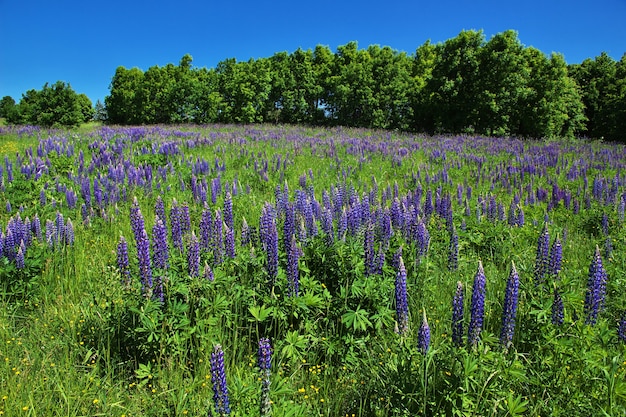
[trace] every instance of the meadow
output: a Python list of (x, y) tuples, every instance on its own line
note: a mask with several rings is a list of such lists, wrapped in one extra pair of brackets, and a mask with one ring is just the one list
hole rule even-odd
[(377, 130), (258, 125), (209, 125), (205, 126), (92, 127), (72, 130), (45, 130), (34, 127), (0, 127), (0, 349), (0, 415), (9, 416), (559, 416), (626, 416), (626, 146), (578, 140), (526, 140), (465, 136), (424, 136)]

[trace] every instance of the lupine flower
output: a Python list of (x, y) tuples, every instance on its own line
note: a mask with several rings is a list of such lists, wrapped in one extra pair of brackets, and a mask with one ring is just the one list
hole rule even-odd
[(214, 264), (218, 265), (222, 263), (223, 259), (224, 248), (223, 227), (222, 215), (220, 210), (216, 208), (215, 215), (215, 219), (213, 224), (214, 228), (213, 237), (214, 237), (213, 244), (213, 260)]
[(145, 229), (143, 229), (139, 237), (137, 245), (137, 252), (140, 276), (142, 287), (142, 293), (148, 298), (151, 294), (153, 284), (150, 253), (150, 243)]
[(165, 228), (167, 228), (166, 224), (166, 220), (165, 209), (164, 203), (160, 195), (157, 198), (155, 205), (155, 215), (162, 221), (165, 226)]
[(178, 204), (174, 198), (170, 212), (171, 235), (173, 246), (183, 253), (183, 247), (182, 230), (180, 210)]
[(145, 232), (145, 228), (144, 219), (140, 209), (139, 204), (136, 197), (134, 197), (132, 205), (130, 209), (130, 217), (131, 227), (137, 246), (139, 245), (139, 241), (142, 237), (142, 232)]
[(230, 192), (227, 192), (224, 201), (224, 222), (229, 229), (234, 230), (233, 209), (232, 197)]
[(505, 349), (507, 349), (511, 346), (514, 334), (515, 324), (519, 293), (519, 277), (513, 262), (511, 271), (507, 282), (503, 307), (502, 318), (502, 324), (500, 338), (500, 342)]
[(589, 272), (587, 290), (584, 306), (584, 310), (586, 315), (586, 319), (585, 323), (591, 325), (595, 325), (599, 314), (603, 310), (606, 291), (607, 274), (606, 273), (603, 266), (599, 247), (596, 245), (596, 250), (592, 261), (589, 268)]
[(225, 250), (226, 256), (227, 256), (232, 259), (234, 259), (236, 255), (235, 250), (235, 238), (233, 229), (229, 228), (228, 224), (224, 224), (225, 230)]
[(241, 234), (241, 244), (244, 246), (249, 244), (251, 240), (250, 239), (250, 230), (246, 220), (245, 217), (242, 219)]
[(291, 243), (287, 252), (287, 275), (289, 286), (289, 295), (297, 297), (299, 294), (299, 267), (298, 262), (301, 254), (301, 250), (297, 245), (296, 237), (292, 235)]
[(452, 337), (453, 343), (457, 346), (462, 346), (463, 342), (463, 332), (464, 310), (464, 292), (462, 282), (458, 280), (457, 285), (457, 289), (453, 298), (452, 307)]
[(470, 321), (468, 331), (468, 343), (471, 345), (475, 345), (478, 343), (483, 324), (484, 314), (485, 293), (486, 279), (482, 263), (480, 260), (479, 265), (474, 280), (472, 292)]
[(184, 236), (185, 235), (191, 230), (191, 224), (189, 208), (188, 204), (186, 202), (180, 207), (179, 211), (180, 219), (181, 232)]
[(214, 281), (214, 275), (213, 271), (210, 266), (207, 262), (205, 262), (203, 274), (203, 277), (211, 282)]
[(261, 375), (261, 382), (262, 386), (261, 390), (260, 411), (260, 416), (269, 416), (271, 413), (271, 402), (269, 397), (270, 387), (271, 363), (271, 346), (268, 338), (262, 338), (259, 340), (258, 357), (258, 364)]
[(428, 351), (430, 343), (431, 333), (429, 325), (427, 321), (425, 310), (423, 312), (423, 320), (418, 333), (418, 348), (421, 353), (425, 355)]
[(547, 224), (545, 224), (542, 232), (538, 239), (535, 266), (534, 271), (534, 275), (535, 283), (537, 286), (544, 283), (545, 276), (548, 272), (549, 262), (549, 247), (550, 237), (548, 231)]
[(25, 255), (26, 247), (25, 249), (24, 241), (22, 240), (17, 251), (17, 253), (15, 257), (15, 261), (17, 269), (24, 269), (25, 267), (25, 258), (24, 260)]
[(561, 295), (555, 286), (553, 301), (551, 311), (551, 321), (553, 325), (559, 326), (563, 324), (564, 320), (564, 309), (563, 300)]
[(200, 229), (200, 247), (203, 252), (208, 252), (212, 244), (214, 227), (213, 222), (211, 211), (208, 207), (205, 207), (202, 213), (199, 227)]
[(120, 236), (119, 242), (117, 246), (117, 266), (120, 271), (122, 283), (125, 285), (130, 285), (131, 279), (129, 265), (128, 248), (127, 243), (124, 237)]
[(455, 228), (453, 227), (451, 232), (449, 248), (448, 257), (448, 270), (458, 270), (458, 255), (459, 251), (458, 242), (458, 235)]
[(557, 277), (561, 271), (562, 261), (562, 245), (560, 240), (558, 236), (557, 236), (551, 248), (550, 253), (550, 264), (549, 271), (552, 276)]
[(372, 225), (368, 224), (365, 229), (364, 238), (365, 275), (370, 275), (374, 274), (376, 269), (375, 262), (374, 239), (374, 231)]
[(63, 239), (64, 243), (68, 245), (68, 246), (72, 246), (74, 242), (75, 237), (73, 224), (71, 220), (71, 219), (68, 218), (64, 228), (64, 234)]
[(618, 336), (621, 341), (625, 343), (626, 343), (626, 310), (624, 310), (619, 321), (618, 328)]
[(161, 218), (157, 216), (152, 232), (153, 238), (153, 267), (159, 269), (166, 269), (168, 266), (169, 251), (168, 253), (167, 231), (166, 227)]
[(400, 256), (398, 264), (398, 269), (395, 282), (396, 317), (398, 328), (398, 334), (405, 334), (408, 330), (409, 314), (406, 279), (406, 269), (402, 257)]
[(230, 410), (228, 390), (226, 380), (224, 361), (224, 354), (221, 345), (217, 344), (214, 349), (211, 355), (211, 371), (213, 386), (213, 390), (214, 394), (213, 397), (216, 413), (222, 417), (230, 414)]
[(187, 254), (188, 268), (188, 272), (191, 277), (196, 277), (199, 275), (200, 261), (200, 255), (199, 242), (193, 231), (192, 232), (189, 244), (189, 248)]
[(295, 209), (294, 205), (288, 202), (283, 203), (283, 210), (285, 215), (284, 219), (283, 228), (283, 244), (286, 251), (290, 247), (292, 237), (295, 235), (296, 225), (295, 221), (296, 216)]

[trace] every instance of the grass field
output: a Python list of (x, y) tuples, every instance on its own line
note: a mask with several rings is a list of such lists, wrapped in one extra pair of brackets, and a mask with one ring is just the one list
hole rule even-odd
[(221, 126), (88, 127), (70, 131), (19, 127), (0, 127), (0, 231), (0, 416), (163, 416), (167, 415), (300, 416), (622, 416), (626, 414), (626, 146), (580, 141), (524, 141), (503, 138), (418, 136), (392, 132), (336, 128)]

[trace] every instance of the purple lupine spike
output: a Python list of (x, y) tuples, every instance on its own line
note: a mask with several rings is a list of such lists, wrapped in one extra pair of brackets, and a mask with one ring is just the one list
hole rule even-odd
[(137, 253), (140, 277), (142, 285), (142, 293), (146, 298), (150, 298), (152, 295), (152, 288), (153, 284), (150, 254), (150, 243), (145, 229), (143, 229), (140, 234), (137, 244)]
[(40, 192), (39, 198), (40, 204), (41, 206), (45, 206), (47, 202), (47, 198), (44, 190), (42, 189)]
[(561, 295), (557, 288), (555, 287), (554, 291), (552, 307), (551, 308), (551, 321), (553, 325), (559, 326), (563, 324), (564, 320), (564, 309), (563, 300)]
[(179, 210), (180, 217), (181, 233), (183, 235), (185, 235), (191, 231), (191, 223), (190, 216), (189, 207), (187, 203), (183, 203)]
[(74, 244), (75, 236), (73, 223), (69, 217), (64, 227), (64, 231), (63, 240), (66, 245), (71, 246)]
[(161, 218), (157, 216), (156, 221), (152, 230), (153, 246), (153, 267), (156, 269), (167, 269), (168, 267), (169, 254), (167, 236), (167, 229)]
[(203, 277), (209, 281), (213, 282), (214, 280), (214, 274), (212, 269), (209, 264), (205, 261), (203, 273)]
[(483, 323), (484, 315), (486, 284), (486, 279), (482, 263), (483, 262), (479, 261), (478, 269), (475, 276), (472, 290), (471, 307), (470, 321), (468, 329), (468, 344), (472, 346), (476, 345), (479, 341)]
[(11, 213), (12, 209), (11, 204), (9, 200), (7, 200), (6, 205), (6, 211), (7, 213)]
[(586, 317), (585, 323), (589, 325), (595, 325), (599, 314), (604, 309), (604, 300), (606, 293), (607, 274), (606, 273), (603, 266), (600, 250), (598, 246), (596, 246), (596, 250), (592, 261), (589, 268), (589, 272), (587, 290), (584, 306), (584, 310)]
[(213, 235), (214, 227), (213, 223), (213, 219), (211, 211), (208, 207), (204, 207), (202, 212), (199, 226), (200, 230), (200, 247), (202, 252), (207, 252), (211, 249), (213, 240), (214, 239)]
[(286, 251), (290, 247), (292, 237), (295, 235), (296, 227), (296, 217), (295, 206), (291, 203), (287, 201), (283, 206), (284, 215), (283, 232), (283, 244)]
[(26, 250), (23, 239), (22, 241), (21, 239), (20, 244), (15, 257), (15, 261), (17, 269), (24, 269), (25, 267), (25, 252)]
[(462, 282), (458, 280), (457, 284), (457, 288), (455, 294), (453, 298), (452, 307), (452, 340), (455, 346), (460, 347), (463, 343), (463, 332), (464, 310), (464, 292)]
[(397, 270), (399, 267), (399, 263), (401, 256), (402, 258), (403, 251), (403, 247), (401, 244), (398, 249), (394, 253), (392, 259), (392, 267)]
[(269, 395), (270, 391), (271, 360), (271, 346), (269, 338), (262, 338), (259, 340), (258, 355), (258, 366), (260, 370), (261, 376), (260, 375), (262, 385), (261, 389), (260, 408), (260, 416), (262, 417), (271, 415), (271, 403)]
[(453, 271), (458, 269), (458, 260), (459, 252), (458, 239), (458, 235), (454, 226), (451, 233), (448, 255), (448, 269)]
[(502, 324), (500, 338), (500, 343), (507, 351), (512, 344), (514, 334), (517, 310), (519, 294), (519, 276), (516, 270), (514, 263), (512, 263), (511, 271), (507, 282), (503, 307), (502, 318)]
[[(34, 235), (37, 240), (41, 241), (42, 237), (41, 221), (40, 220), (37, 214), (35, 214), (31, 223), (32, 234)], [(2, 253), (1, 249), (0, 253)]]
[(266, 268), (271, 285), (273, 286), (278, 273), (278, 236), (275, 221), (273, 217), (270, 217), (271, 221), (266, 225), (267, 229), (266, 234), (267, 232), (265, 244), (266, 258), (267, 259)]
[(213, 391), (214, 393), (213, 397), (216, 413), (222, 417), (230, 414), (230, 408), (224, 361), (224, 354), (221, 345), (217, 344), (214, 349), (211, 355), (211, 371), (213, 386)]
[(560, 240), (558, 236), (557, 236), (551, 248), (550, 253), (550, 263), (549, 270), (551, 275), (557, 278), (561, 270), (562, 264), (562, 245)]
[(624, 310), (619, 321), (618, 328), (618, 336), (620, 340), (624, 343), (626, 343), (626, 310)]
[(324, 239), (327, 245), (332, 245), (334, 241), (333, 218), (332, 211), (328, 208), (324, 208), (322, 214), (321, 223), (322, 229), (324, 233)]
[(127, 243), (124, 237), (120, 235), (120, 239), (117, 248), (116, 256), (117, 260), (117, 265), (120, 272), (122, 284), (126, 286), (130, 285), (131, 281), (130, 270), (129, 265), (128, 248)]
[(431, 331), (426, 317), (425, 308), (423, 314), (423, 319), (418, 334), (418, 349), (422, 354), (426, 355), (429, 349), (431, 336)]
[(170, 212), (171, 236), (174, 248), (176, 248), (182, 253), (184, 249), (183, 246), (183, 234), (181, 220), (181, 210), (176, 200), (174, 198)]
[[(46, 244), (51, 247), (55, 247), (57, 244), (57, 232), (55, 223), (51, 220), (47, 218), (45, 227), (46, 235)], [(5, 244), (5, 252), (7, 246)], [(8, 238), (8, 234), (7, 232), (7, 236)]]
[(213, 235), (214, 238), (213, 243), (213, 261), (215, 265), (219, 265), (223, 262), (224, 246), (223, 228), (223, 224), (222, 215), (220, 209), (216, 209), (215, 214), (215, 219), (213, 224), (214, 228)]
[(65, 221), (63, 215), (58, 210), (56, 216), (55, 220), (56, 232), (57, 235), (55, 240), (59, 243), (63, 243), (63, 237), (65, 234)]
[(189, 276), (193, 277), (197, 277), (199, 275), (200, 261), (200, 254), (199, 241), (192, 230), (191, 237), (189, 243), (189, 248), (187, 253), (188, 269)]
[(406, 279), (407, 275), (403, 259), (402, 259), (401, 255), (398, 262), (398, 270), (396, 275), (395, 286), (396, 317), (398, 329), (398, 333), (402, 335), (408, 331), (409, 317), (409, 313), (407, 292)]
[(130, 209), (130, 215), (131, 229), (136, 242), (137, 246), (139, 245), (139, 241), (142, 236), (142, 232), (145, 232), (145, 225), (143, 216), (140, 209), (138, 201), (134, 196), (132, 205)]
[(348, 227), (348, 216), (346, 208), (347, 207), (343, 207), (340, 216), (337, 226), (337, 238), (341, 241), (345, 241), (346, 234)]
[(544, 283), (546, 274), (548, 273), (549, 264), (549, 260), (550, 238), (548, 230), (547, 223), (544, 223), (544, 226), (542, 232), (539, 237), (538, 240), (535, 264), (534, 271), (534, 275), (535, 285), (538, 286)]
[(606, 212), (604, 212), (602, 216), (601, 224), (601, 228), (604, 235), (608, 235), (609, 233), (609, 225), (608, 216)]
[(234, 230), (233, 207), (232, 196), (230, 192), (227, 192), (224, 199), (224, 212), (223, 216), (224, 218), (224, 222), (229, 229)]
[(245, 216), (242, 220), (241, 235), (241, 242), (242, 246), (245, 246), (251, 243), (250, 235), (250, 229), (245, 218)]
[(301, 249), (297, 246), (297, 242), (295, 236), (292, 236), (290, 245), (287, 252), (287, 276), (289, 285), (289, 289), (288, 293), (290, 297), (295, 297), (299, 296), (299, 266), (298, 262), (301, 255)]
[(225, 244), (225, 252), (227, 257), (234, 259), (236, 255), (235, 246), (235, 237), (233, 229), (229, 228), (227, 224), (224, 224)]
[(155, 216), (162, 220), (164, 227), (167, 231), (166, 217), (165, 206), (163, 201), (160, 195), (157, 198), (155, 205)]

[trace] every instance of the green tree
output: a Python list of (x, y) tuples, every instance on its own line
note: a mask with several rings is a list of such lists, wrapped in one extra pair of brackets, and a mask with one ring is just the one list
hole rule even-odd
[(95, 104), (94, 107), (94, 113), (93, 120), (101, 122), (106, 122), (108, 119), (107, 111), (106, 108), (102, 102), (98, 99)]
[(433, 132), (435, 116), (433, 109), (430, 105), (431, 93), (426, 87), (430, 84), (438, 52), (441, 49), (427, 41), (419, 47), (418, 47), (413, 57), (412, 74), (412, 85), (415, 87), (409, 91), (409, 100), (413, 113), (413, 119), (411, 124), (412, 130)]
[(227, 123), (251, 123), (264, 121), (264, 116), (267, 112), (267, 104), (271, 88), (271, 74), (268, 59), (252, 60), (245, 62), (237, 62), (234, 58), (219, 62), (217, 68), (218, 80), (218, 89), (221, 95), (219, 114), (219, 121)]
[(47, 82), (40, 91), (34, 90), (30, 90), (25, 93), (20, 101), (15, 118), (11, 117), (10, 123), (34, 124), (46, 127), (61, 126), (77, 126), (84, 122), (84, 118), (83, 109), (80, 103), (92, 105), (89, 99), (85, 96), (86, 100), (82, 98), (72, 89), (70, 85), (58, 80), (52, 87)]
[(332, 75), (330, 79), (330, 93), (327, 99), (327, 109), (333, 122), (338, 125), (362, 127), (370, 127), (373, 120), (373, 110), (376, 106), (373, 88), (372, 64), (370, 54), (365, 50), (359, 50), (356, 42), (352, 41), (345, 45), (338, 47), (334, 58)]
[(388, 129), (399, 129), (404, 130), (408, 129), (410, 122), (413, 118), (413, 110), (410, 104), (410, 92), (416, 90), (415, 82), (411, 75), (412, 69), (412, 60), (404, 53), (400, 53), (387, 46), (381, 48), (377, 45), (369, 47), (367, 51), (371, 59), (371, 68), (373, 81), (372, 86), (374, 98), (373, 102), (372, 119), (369, 127)]
[(77, 98), (81, 111), (83, 118), (82, 122), (88, 122), (93, 120), (95, 112), (91, 100), (84, 94), (79, 94)]
[(15, 111), (16, 103), (14, 99), (10, 96), (4, 96), (0, 101), (0, 117), (5, 118), (9, 117), (10, 114)]
[(142, 84), (144, 73), (138, 68), (127, 69), (121, 66), (117, 68), (110, 85), (110, 95), (105, 97), (105, 104), (108, 113), (109, 123), (114, 124), (139, 124), (144, 123), (142, 95), (140, 91)]
[(435, 64), (425, 90), (427, 98), (426, 104), (430, 107), (433, 114), (433, 129), (428, 130), (457, 133), (464, 132), (474, 132), (479, 121), (480, 116), (476, 103), (479, 96), (480, 72), (480, 49), (484, 42), (484, 36), (482, 31), (464, 31), (455, 37), (437, 45)]
[(476, 128), (477, 132), (489, 135), (509, 135), (516, 132), (519, 122), (520, 115), (517, 104), (524, 101), (530, 92), (528, 86), (529, 69), (526, 64), (523, 53), (524, 47), (518, 39), (516, 32), (510, 30), (495, 35), (480, 49), (480, 75), (478, 85), (478, 99), (475, 104), (479, 112)]

